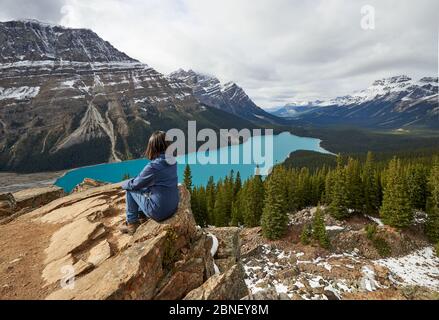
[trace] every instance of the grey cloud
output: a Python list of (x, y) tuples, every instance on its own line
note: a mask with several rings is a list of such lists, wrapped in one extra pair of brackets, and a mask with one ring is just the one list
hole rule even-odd
[(36, 0), (32, 1), (26, 0), (0, 0), (0, 16), (1, 20), (24, 19), (35, 19), (47, 22), (54, 23), (58, 23), (62, 17), (61, 10), (62, 6), (64, 5), (64, 1), (60, 0)]
[[(234, 81), (244, 88), (251, 98), (262, 107), (269, 107), (300, 99), (309, 100), (328, 98), (364, 88), (377, 78), (402, 74), (416, 77), (437, 75), (439, 2), (435, 0), (269, 0), (147, 0), (121, 0), (9, 1), (1, 0), (0, 19), (6, 15), (11, 18), (20, 17), (25, 14), (30, 17), (57, 22), (72, 27), (83, 27), (92, 29), (119, 49), (164, 73), (168, 73), (180, 67), (189, 68), (218, 76), (223, 81)], [(376, 10), (376, 29), (365, 31), (360, 28), (361, 15), (360, 8), (366, 4), (374, 6)], [(60, 11), (63, 4), (67, 5), (61, 16)]]

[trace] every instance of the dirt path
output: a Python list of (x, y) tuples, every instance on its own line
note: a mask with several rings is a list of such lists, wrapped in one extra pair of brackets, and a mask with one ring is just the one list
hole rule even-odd
[(33, 223), (26, 217), (21, 218), (5, 225), (0, 226), (0, 299), (42, 299), (54, 289), (50, 287), (43, 288), (44, 283), (41, 277), (45, 256), (44, 249), (48, 246), (51, 235), (60, 227), (56, 225)]

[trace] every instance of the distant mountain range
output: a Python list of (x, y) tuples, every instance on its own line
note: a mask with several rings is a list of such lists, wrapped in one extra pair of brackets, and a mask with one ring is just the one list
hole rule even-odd
[[(131, 58), (88, 29), (72, 29), (47, 24), (36, 21), (11, 21), (0, 23), (0, 170), (23, 171), (37, 171), (61, 169), (92, 164), (140, 157), (145, 148), (146, 140), (153, 131), (174, 128), (186, 129), (188, 120), (197, 120), (198, 127), (221, 128), (249, 128), (257, 126), (245, 118), (262, 120), (255, 115), (276, 119), (253, 105), (243, 91), (234, 84), (222, 89), (225, 101), (237, 101), (236, 105), (227, 104), (211, 106), (193, 92), (193, 87), (180, 80), (165, 76), (147, 65)], [(245, 112), (238, 111), (241, 106), (246, 108)]]
[(229, 82), (222, 84), (216, 77), (191, 70), (187, 71), (180, 69), (168, 75), (172, 80), (176, 80), (191, 87), (195, 95), (199, 101), (205, 104), (239, 116), (251, 121), (265, 123), (269, 122), (274, 123), (279, 122), (279, 119), (273, 116), (256, 105), (249, 97), (242, 88), (235, 83)]
[(335, 98), (328, 101), (317, 100), (308, 102), (290, 103), (279, 109), (272, 112), (274, 115), (292, 119), (296, 121), (318, 125), (326, 125), (343, 124), (379, 128), (397, 128), (416, 127), (439, 128), (438, 77), (425, 77), (419, 80), (414, 80), (407, 76), (397, 76), (376, 81), (368, 88), (354, 94)]

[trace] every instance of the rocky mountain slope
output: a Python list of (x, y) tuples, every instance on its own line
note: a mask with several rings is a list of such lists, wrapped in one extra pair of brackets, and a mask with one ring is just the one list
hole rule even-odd
[(303, 103), (292, 103), (274, 112), (275, 115), (294, 118), (296, 120), (317, 124), (346, 124), (370, 127), (390, 128), (419, 127), (439, 128), (439, 118), (438, 77), (425, 77), (419, 80), (414, 80), (406, 76), (397, 76), (375, 81), (370, 87), (354, 94), (336, 98), (328, 101), (314, 101)]
[[(0, 242), (1, 249), (0, 270), (0, 299), (7, 299), (171, 299), (240, 299), (248, 294), (242, 266), (239, 261), (238, 228), (210, 228), (208, 232), (197, 227), (190, 209), (190, 195), (184, 187), (180, 187), (180, 202), (178, 210), (173, 217), (161, 223), (150, 220), (141, 225), (132, 237), (121, 233), (116, 229), (124, 220), (125, 203), (124, 192), (118, 185), (89, 186), (77, 192), (57, 199), (0, 227), (1, 231)], [(14, 237), (18, 233), (25, 232), (26, 237)], [(13, 244), (9, 243), (12, 238), (16, 239)]]
[(181, 83), (188, 85), (192, 88), (197, 99), (204, 104), (239, 116), (250, 121), (264, 123), (277, 123), (281, 120), (274, 117), (256, 105), (245, 92), (244, 90), (235, 83), (229, 82), (222, 84), (216, 77), (196, 72), (192, 70), (187, 71), (180, 69), (168, 75), (170, 79), (181, 81)]
[(198, 120), (198, 126), (216, 129), (225, 126), (240, 128), (255, 126), (243, 119), (217, 109), (204, 106), (194, 95), (191, 87), (163, 75), (152, 68), (129, 57), (113, 47), (90, 30), (82, 29), (69, 29), (33, 21), (12, 21), (0, 23), (0, 170), (19, 171), (34, 171), (55, 170), (103, 162), (114, 161), (139, 157), (144, 150), (147, 137), (156, 129), (186, 128), (188, 120)]

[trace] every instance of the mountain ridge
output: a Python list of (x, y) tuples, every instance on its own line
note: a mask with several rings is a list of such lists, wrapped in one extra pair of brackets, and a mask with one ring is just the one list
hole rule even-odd
[(264, 110), (256, 105), (241, 87), (234, 82), (230, 81), (222, 84), (218, 78), (204, 73), (197, 72), (191, 69), (187, 71), (181, 68), (167, 75), (170, 78), (179, 81), (189, 86), (193, 89), (195, 95), (201, 103), (220, 109), (239, 116), (248, 120), (259, 123), (278, 123), (280, 120), (274, 117)]
[(438, 82), (438, 77), (424, 77), (418, 80), (414, 80), (407, 76), (403, 75), (385, 78), (374, 81), (372, 85), (365, 89), (349, 95), (339, 97), (325, 101), (319, 100), (302, 103), (288, 104), (282, 108), (273, 112), (275, 115), (309, 122), (315, 124), (347, 124), (386, 128), (394, 128), (416, 126), (439, 127)]
[(143, 156), (146, 140), (153, 131), (174, 128), (186, 129), (188, 120), (197, 120), (200, 127), (208, 127), (217, 130), (222, 126), (249, 127), (255, 126), (242, 118), (204, 105), (194, 96), (192, 88), (178, 81), (170, 79), (149, 66), (127, 56), (89, 30), (64, 28), (31, 22), (0, 22), (0, 39), (8, 42), (0, 50), (0, 170), (27, 172), (57, 170), (99, 163), (131, 159)]

